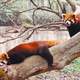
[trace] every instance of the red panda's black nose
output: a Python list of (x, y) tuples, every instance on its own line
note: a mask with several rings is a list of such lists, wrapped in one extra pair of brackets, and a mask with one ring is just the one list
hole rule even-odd
[(66, 21), (65, 23), (67, 27), (71, 26), (71, 21)]

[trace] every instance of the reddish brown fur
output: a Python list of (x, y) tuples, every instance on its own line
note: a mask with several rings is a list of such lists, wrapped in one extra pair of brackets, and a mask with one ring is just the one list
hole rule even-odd
[(21, 44), (10, 50), (9, 52), (12, 52), (13, 50), (18, 51), (26, 51), (24, 52), (28, 51), (32, 53), (34, 52), (35, 54), (36, 50), (39, 50), (37, 49), (43, 46), (45, 46), (49, 48), (59, 43), (58, 41), (52, 40), (54, 41), (50, 40), (52, 41), (37, 41), (26, 43)]

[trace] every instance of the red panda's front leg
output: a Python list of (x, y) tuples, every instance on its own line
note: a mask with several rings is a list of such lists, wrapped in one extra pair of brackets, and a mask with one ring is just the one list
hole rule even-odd
[(39, 55), (45, 59), (48, 63), (48, 67), (52, 67), (53, 61), (53, 57), (50, 52), (48, 48), (49, 47), (44, 46), (40, 48), (38, 52), (38, 56)]

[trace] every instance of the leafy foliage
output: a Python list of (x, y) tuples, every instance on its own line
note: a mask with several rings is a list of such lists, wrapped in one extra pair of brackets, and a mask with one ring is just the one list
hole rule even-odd
[(61, 70), (65, 72), (71, 72), (69, 73), (74, 72), (80, 72), (80, 57), (78, 58), (74, 60), (73, 60), (71, 64), (65, 67), (63, 67), (65, 68)]

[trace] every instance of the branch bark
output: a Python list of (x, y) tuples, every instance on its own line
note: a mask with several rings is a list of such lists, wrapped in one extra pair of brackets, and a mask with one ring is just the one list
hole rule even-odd
[(69, 40), (67, 41), (63, 44), (58, 45), (51, 48), (50, 49), (51, 52), (54, 58), (54, 64), (53, 65), (54, 69), (57, 68), (55, 69), (60, 69), (64, 67), (64, 66), (68, 64), (74, 59), (80, 56), (80, 32), (74, 36)]

